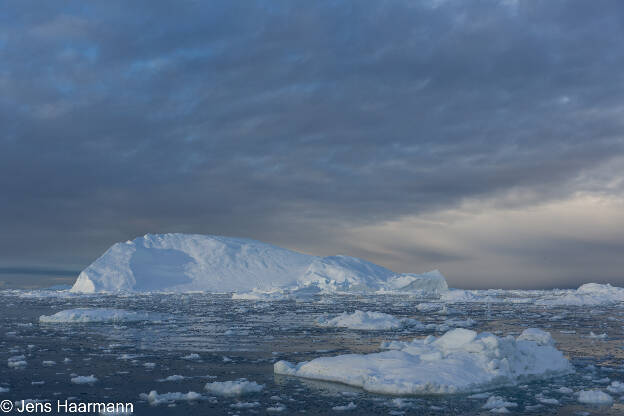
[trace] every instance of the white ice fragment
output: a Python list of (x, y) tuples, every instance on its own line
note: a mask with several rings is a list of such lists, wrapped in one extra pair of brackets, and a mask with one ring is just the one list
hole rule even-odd
[(624, 383), (617, 381), (613, 381), (606, 389), (611, 393), (615, 394), (619, 394), (624, 393)]
[(260, 392), (264, 389), (264, 384), (259, 384), (254, 381), (249, 381), (243, 378), (238, 380), (231, 381), (215, 382), (208, 383), (204, 386), (206, 390), (214, 394), (228, 396), (234, 396)]
[(285, 410), (286, 410), (286, 406), (280, 403), (278, 403), (273, 406), (266, 408), (266, 411), (269, 412), (281, 412)]
[(596, 404), (605, 405), (613, 403), (613, 399), (610, 395), (599, 390), (583, 390), (578, 393), (578, 402), (586, 404)]
[(408, 326), (422, 326), (421, 322), (411, 319), (399, 319), (391, 315), (379, 312), (372, 312), (357, 310), (350, 314), (346, 312), (332, 318), (325, 316), (319, 317), (316, 321), (317, 325), (323, 327), (331, 327), (346, 328), (358, 330), (385, 330), (396, 329)]
[(14, 356), (10, 357), (7, 359), (7, 363), (9, 368), (22, 368), (28, 365), (24, 355), (20, 355), (18, 356)]
[(159, 379), (156, 381), (160, 382), (177, 381), (185, 380), (183, 379), (187, 378), (181, 375), (172, 375), (163, 379)]
[(343, 411), (352, 410), (358, 407), (357, 406), (354, 402), (349, 402), (349, 403), (345, 405), (341, 405), (332, 407), (332, 410), (337, 411)]
[(61, 311), (49, 316), (44, 315), (40, 316), (39, 321), (43, 323), (98, 323), (111, 322), (115, 323), (120, 322), (157, 321), (162, 319), (162, 315), (146, 312), (131, 311), (111, 308), (76, 308)]
[(149, 394), (141, 393), (140, 397), (143, 399), (148, 401), (150, 405), (169, 404), (178, 401), (195, 401), (203, 399), (203, 397), (201, 394), (191, 391), (186, 393), (176, 392), (171, 392), (159, 394), (155, 390), (151, 390)]
[(94, 375), (90, 375), (88, 376), (76, 376), (71, 378), (71, 382), (75, 384), (92, 384), (98, 381), (98, 380)]
[(484, 409), (494, 409), (498, 408), (517, 407), (517, 403), (505, 401), (507, 400), (500, 396), (491, 396), (482, 407)]
[(528, 328), (519, 335), (517, 339), (519, 340), (534, 341), (537, 345), (546, 346), (554, 346), (555, 343), (550, 333), (536, 328)]
[(260, 402), (254, 401), (256, 402), (237, 402), (230, 405), (230, 407), (237, 409), (243, 409), (254, 408), (260, 406)]

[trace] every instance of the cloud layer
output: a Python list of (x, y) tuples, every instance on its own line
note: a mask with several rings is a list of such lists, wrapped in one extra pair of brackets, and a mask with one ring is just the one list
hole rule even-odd
[[(4, 2), (0, 22), (0, 267), (83, 268), (114, 242), (150, 232), (190, 232), (246, 236), (317, 254), (339, 252), (363, 256), (404, 272), (439, 267), (455, 286), (544, 286), (548, 278), (561, 287), (593, 279), (624, 284), (620, 261), (624, 238), (612, 233), (618, 224), (624, 184), (624, 71), (622, 2), (548, 1), (310, 2), (199, 2), (121, 1), (45, 3), (22, 1)], [(565, 227), (556, 221), (570, 212), (575, 215)]]

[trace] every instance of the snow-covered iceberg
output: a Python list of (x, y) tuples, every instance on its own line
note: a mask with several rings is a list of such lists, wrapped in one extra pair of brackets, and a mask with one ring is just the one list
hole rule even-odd
[(454, 329), (438, 338), (431, 336), (424, 339), (416, 339), (411, 342), (394, 341), (381, 344), (387, 351), (369, 354), (352, 354), (318, 358), (310, 361), (297, 364), (279, 360), (274, 366), (274, 373), (340, 383), (359, 387), (370, 392), (384, 394), (445, 394), (474, 392), (495, 387), (518, 384), (529, 380), (567, 374), (573, 371), (573, 367), (560, 351), (556, 349), (549, 333), (536, 329), (528, 329), (516, 338), (509, 336), (501, 338), (489, 333), (478, 334), (474, 331), (465, 329)]
[(535, 303), (539, 305), (550, 306), (593, 306), (613, 304), (624, 302), (624, 288), (619, 287), (615, 287), (609, 284), (587, 283), (574, 290), (566, 291), (562, 294), (556, 293), (537, 300)]
[(444, 276), (437, 271), (421, 274), (398, 274), (388, 269), (361, 259), (345, 256), (317, 257), (296, 252), (254, 240), (217, 236), (178, 234), (148, 235), (129, 241), (115, 244), (93, 263), (81, 272), (71, 291), (83, 293), (135, 291), (185, 292), (198, 291), (223, 293), (228, 292), (273, 291), (277, 289), (299, 291), (310, 288), (325, 293), (350, 292), (417, 292), (438, 293), (448, 289)]

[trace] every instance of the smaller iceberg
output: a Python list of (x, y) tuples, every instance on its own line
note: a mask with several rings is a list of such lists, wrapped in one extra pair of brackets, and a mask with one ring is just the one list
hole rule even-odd
[(476, 392), (491, 388), (514, 385), (531, 380), (573, 373), (573, 367), (560, 351), (556, 349), (549, 333), (536, 329), (528, 329), (516, 338), (509, 336), (501, 338), (486, 332), (479, 334), (471, 330), (458, 328), (450, 331), (438, 338), (431, 336), (409, 342), (394, 341), (381, 344), (387, 351), (369, 354), (351, 354), (319, 358), (297, 364), (281, 360), (274, 364), (274, 373), (325, 381), (341, 383), (361, 388), (372, 393), (404, 395), (446, 394)]
[(582, 285), (576, 290), (565, 291), (563, 294), (550, 295), (536, 301), (536, 305), (551, 306), (594, 306), (614, 304), (624, 302), (624, 288), (619, 287), (615, 287), (609, 284), (588, 283)]

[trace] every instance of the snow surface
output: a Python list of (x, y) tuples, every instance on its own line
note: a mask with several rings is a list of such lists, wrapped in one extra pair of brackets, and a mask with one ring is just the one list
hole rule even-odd
[(489, 333), (478, 334), (474, 331), (460, 328), (450, 331), (438, 338), (432, 336), (407, 342), (395, 341), (383, 343), (389, 351), (362, 355), (352, 354), (318, 358), (304, 363), (294, 364), (279, 360), (274, 366), (274, 373), (326, 381), (337, 382), (362, 388), (367, 391), (384, 394), (444, 394), (472, 392), (505, 385), (515, 385), (522, 381), (573, 373), (573, 368), (567, 359), (554, 346), (549, 334), (536, 329), (525, 331), (516, 340), (511, 336), (501, 338)]
[(419, 292), (436, 293), (445, 291), (448, 287), (442, 274), (436, 270), (425, 274), (397, 274), (385, 268), (361, 259), (345, 256), (316, 257), (296, 252), (254, 240), (217, 236), (178, 234), (147, 235), (130, 241), (115, 244), (93, 263), (81, 272), (70, 291), (83, 293), (136, 291), (134, 292), (187, 292), (198, 291), (224, 293), (257, 291), (271, 292), (277, 289), (299, 290), (309, 288), (326, 293), (347, 292)]
[(388, 314), (377, 312), (366, 312), (358, 310), (350, 314), (345, 312), (333, 318), (325, 316), (319, 317), (316, 321), (317, 325), (323, 327), (331, 327), (346, 328), (360, 330), (386, 330), (395, 329), (407, 326), (422, 326), (422, 323), (413, 319), (400, 319)]
[(162, 319), (162, 315), (153, 313), (130, 311), (120, 309), (106, 308), (77, 308), (73, 309), (62, 310), (50, 316), (44, 315), (40, 316), (39, 321), (43, 323), (89, 323), (112, 322), (134, 322), (141, 321), (158, 320)]

